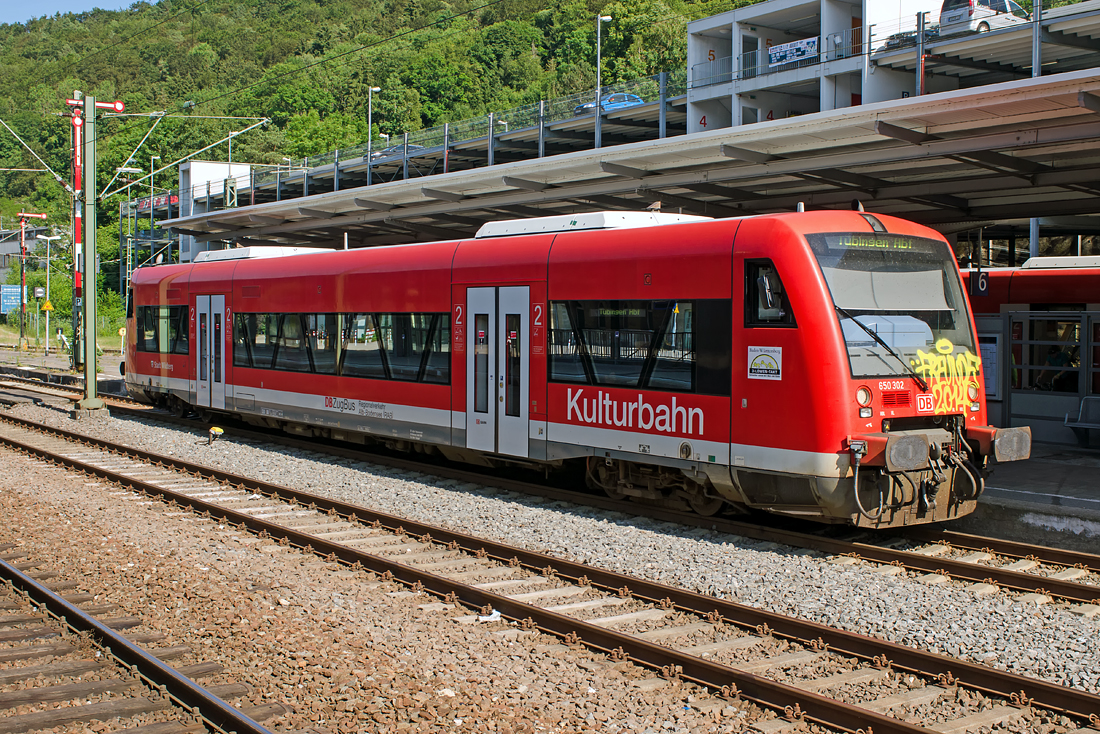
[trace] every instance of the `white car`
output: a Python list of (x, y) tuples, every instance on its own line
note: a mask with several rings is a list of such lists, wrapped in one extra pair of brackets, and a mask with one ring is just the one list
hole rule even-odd
[(940, 37), (962, 33), (975, 32), (983, 33), (995, 29), (1009, 27), (1030, 22), (1030, 17), (1027, 11), (1012, 0), (944, 0), (941, 10), (939, 33)]

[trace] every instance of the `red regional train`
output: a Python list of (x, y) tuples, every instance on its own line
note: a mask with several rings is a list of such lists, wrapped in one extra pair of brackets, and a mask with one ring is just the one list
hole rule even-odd
[(1026, 310), (1066, 310), (1081, 309), (1100, 300), (1100, 256), (1047, 256), (1028, 259), (1021, 267), (1002, 267), (964, 270), (962, 273), (975, 313), (999, 313), (1002, 306), (1010, 304), (1026, 305)]
[(701, 514), (756, 509), (824, 522), (886, 527), (951, 519), (973, 511), (992, 454), (1001, 462), (1029, 456), (1029, 429), (988, 427), (973, 321), (950, 247), (935, 231), (895, 218), (858, 212), (820, 211), (719, 220), (662, 213), (607, 212), (490, 223), (468, 240), (300, 254), (285, 248), (244, 248), (204, 253), (195, 263), (141, 268), (133, 274), (125, 376), (131, 396), (179, 411), (224, 416), (324, 439), (369, 442), (484, 465), (516, 464), (538, 468), (583, 466), (589, 485), (609, 494), (693, 509)]

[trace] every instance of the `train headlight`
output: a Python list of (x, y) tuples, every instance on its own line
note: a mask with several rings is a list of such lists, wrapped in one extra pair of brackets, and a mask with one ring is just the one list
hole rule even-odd
[(971, 401), (976, 401), (979, 393), (977, 384), (972, 382), (968, 386), (968, 395)]
[(862, 407), (867, 407), (870, 405), (872, 398), (872, 393), (867, 387), (861, 386), (856, 392), (856, 399), (858, 404)]

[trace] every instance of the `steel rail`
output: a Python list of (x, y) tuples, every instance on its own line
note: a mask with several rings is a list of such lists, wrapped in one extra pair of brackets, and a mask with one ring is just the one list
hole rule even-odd
[(238, 734), (273, 734), (270, 730), (153, 656), (78, 607), (68, 602), (19, 570), (15, 566), (0, 559), (0, 578), (30, 598), (73, 631), (90, 635), (98, 645), (140, 677), (151, 687), (169, 696), (191, 712), (223, 731), (234, 731)]
[[(919, 554), (865, 543), (829, 538), (814, 534), (758, 525), (742, 521), (702, 516), (662, 509), (662, 518), (682, 524), (734, 534), (757, 540), (780, 543), (837, 555), (853, 555), (877, 563), (898, 565), (908, 570), (932, 574), (941, 573), (950, 577), (978, 583), (991, 583), (1017, 591), (1046, 594), (1078, 603), (1100, 603), (1100, 587), (1002, 568)], [(624, 511), (622, 502), (565, 490), (560, 490), (520, 480), (497, 477), (472, 470), (440, 466), (409, 459), (365, 454), (361, 451), (323, 445), (303, 440), (251, 431), (237, 431), (265, 440), (406, 469), (431, 472), (442, 476), (494, 486), (504, 489), (578, 503), (612, 511)], [(1050, 563), (1071, 566), (1084, 560), (1090, 568), (1100, 567), (1100, 557), (1045, 547), (1015, 543), (1012, 547), (1026, 556), (1035, 556)], [(194, 425), (186, 420), (149, 413), (150, 409), (119, 406), (116, 412), (165, 420), (175, 420)], [(1013, 542), (970, 536), (985, 547), (994, 547), (997, 542)], [(25, 425), (35, 427), (34, 421), (25, 421)], [(21, 421), (13, 416), (4, 420)], [(641, 512), (640, 506), (628, 511)], [(1072, 557), (1074, 562), (1065, 564)]]
[[(881, 664), (887, 664), (1017, 701), (1093, 720), (1100, 716), (1100, 696), (1082, 691), (800, 619), (565, 560), (365, 508), (144, 451), (114, 446), (108, 442), (44, 426), (45, 430), (80, 441), (245, 488), (364, 523), (374, 523), (431, 541), (457, 544), (469, 552), (479, 553), (544, 574), (548, 572), (615, 592), (628, 589), (631, 596), (676, 607), (695, 614), (803, 642), (826, 644), (834, 651)], [(489, 606), (518, 621), (531, 617), (540, 628), (561, 635), (576, 634), (585, 644), (607, 652), (620, 647), (641, 664), (660, 669), (672, 665), (681, 666), (684, 676), (719, 689), (732, 682), (755, 701), (779, 708), (797, 701), (810, 718), (847, 729), (849, 711), (832, 709), (836, 701), (785, 686), (756, 676), (529, 605), (326, 540), (131, 478), (121, 473), (60, 456), (7, 437), (0, 439), (29, 452), (60, 462), (258, 532), (264, 532), (335, 560), (365, 566), (441, 596), (453, 593), (470, 606)], [(885, 717), (877, 726), (895, 725), (898, 720)], [(778, 701), (762, 698), (768, 692), (784, 697)], [(860, 717), (873, 714), (860, 709)]]
[[(955, 547), (981, 551), (987, 549), (1000, 555), (1019, 558), (1035, 557), (1036, 546), (1011, 540), (981, 536), (925, 526), (915, 526), (904, 530), (903, 536), (927, 542), (939, 542)], [(1043, 547), (1043, 556), (1038, 560), (1068, 567), (1081, 567), (1100, 574), (1100, 555), (1055, 548)]]
[[(113, 470), (101, 468), (1, 435), (0, 441), (29, 454), (60, 463), (137, 490), (226, 523), (282, 540), (333, 560), (368, 569), (417, 589), (440, 597), (460, 600), (468, 606), (494, 609), (512, 620), (531, 620), (527, 624), (601, 652), (629, 658), (642, 665), (660, 670), (669, 677), (682, 677), (774, 709), (799, 711), (803, 718), (828, 726), (852, 732), (869, 725), (889, 734), (931, 734), (928, 729), (733, 668), (544, 609), (330, 541), (243, 513), (134, 479)], [(520, 551), (509, 547), (380, 514), (376, 517), (436, 533), (431, 538), (459, 537), (470, 546), (493, 547), (500, 559)], [(360, 521), (375, 515), (361, 507), (347, 506)], [(277, 488), (237, 477), (254, 490)], [(545, 568), (561, 562), (548, 556), (539, 556)], [(314, 497), (318, 509), (339, 505)], [(278, 495), (297, 494), (285, 488), (278, 488)], [(575, 564), (566, 564), (581, 571), (595, 571)]]
[(735, 521), (725, 521), (715, 524), (725, 531), (746, 536), (839, 555), (857, 555), (863, 559), (885, 564), (894, 564), (910, 570), (933, 574), (938, 573), (964, 580), (990, 583), (1020, 591), (1047, 594), (1079, 603), (1100, 603), (1100, 586), (1094, 586), (1002, 568), (981, 565), (948, 558), (921, 555), (917, 553), (878, 546), (868, 543), (847, 541), (777, 528), (765, 528)]

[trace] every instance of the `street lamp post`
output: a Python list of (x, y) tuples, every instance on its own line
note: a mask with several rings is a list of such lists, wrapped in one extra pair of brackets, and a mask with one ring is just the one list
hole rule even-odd
[(597, 14), (596, 21), (596, 48), (597, 52), (596, 69), (595, 115), (594, 138), (594, 148), (601, 148), (602, 139), (601, 80), (601, 61), (602, 53), (601, 51), (602, 23), (613, 20), (611, 16)]
[(372, 108), (372, 97), (374, 92), (381, 91), (380, 87), (370, 86), (368, 89), (368, 152), (367, 159), (368, 163), (367, 168), (367, 185), (371, 185), (371, 166), (372, 144), (373, 133), (372, 118), (373, 109)]
[(153, 238), (153, 231), (155, 228), (155, 200), (154, 177), (155, 170), (153, 161), (161, 159), (159, 155), (150, 155), (150, 162), (150, 238)]
[[(60, 236), (48, 236), (39, 238), (46, 240), (47, 245), (46, 256), (46, 300), (48, 305), (50, 302), (50, 278), (51, 274), (50, 265), (50, 244), (52, 240), (60, 239)], [(50, 317), (51, 309), (46, 310), (46, 326), (45, 355), (48, 356), (50, 348)]]
[(28, 218), (47, 219), (47, 215), (43, 213), (33, 213), (19, 212), (18, 217), (20, 218), (21, 286), (20, 336), (19, 347), (20, 352), (28, 347), (25, 336), (26, 308), (26, 256), (25, 233)]
[[(131, 272), (130, 264), (132, 260), (133, 236), (133, 230), (136, 226), (137, 211), (136, 206), (131, 208), (135, 217), (135, 223), (130, 230), (130, 235), (127, 239), (126, 256), (124, 263), (120, 262), (120, 273), (125, 272), (125, 277), (121, 283), (124, 296), (124, 304), (128, 307), (129, 290), (128, 285)], [(143, 169), (136, 167), (124, 166), (115, 168), (116, 174), (140, 174), (144, 173)], [(122, 204), (120, 204), (120, 236), (121, 234), (121, 210)], [(121, 242), (120, 245), (120, 261), (122, 261), (121, 254)], [(130, 207), (128, 201), (126, 206)], [(128, 214), (127, 221), (130, 221)]]

